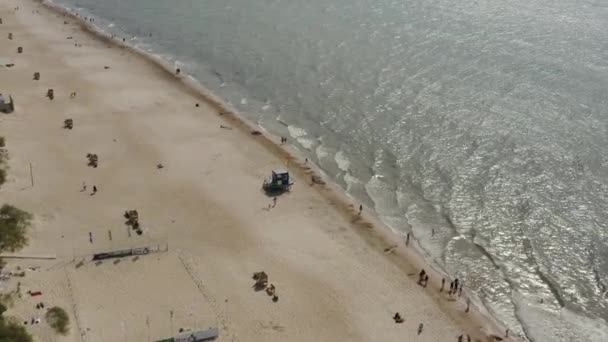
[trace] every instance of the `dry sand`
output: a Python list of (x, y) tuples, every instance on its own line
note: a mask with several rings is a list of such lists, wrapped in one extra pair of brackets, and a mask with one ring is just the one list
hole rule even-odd
[[(0, 92), (14, 95), (17, 110), (11, 115), (0, 114), (0, 136), (5, 136), (10, 157), (9, 181), (0, 189), (0, 203), (8, 202), (35, 214), (28, 245), (20, 254), (57, 256), (52, 260), (10, 260), (7, 270), (32, 267), (23, 278), (14, 278), (0, 285), (6, 292), (21, 282), (21, 296), (7, 314), (26, 320), (45, 314), (34, 307), (37, 302), (65, 307), (73, 320), (68, 336), (56, 336), (45, 323), (27, 327), (39, 341), (147, 341), (169, 337), (181, 329), (220, 327), (220, 341), (455, 341), (461, 333), (485, 341), (483, 334), (494, 326), (474, 309), (466, 315), (464, 299), (450, 300), (438, 291), (439, 276), (433, 273), (427, 289), (415, 284), (422, 260), (368, 214), (359, 220), (352, 205), (332, 186), (312, 185), (309, 168), (272, 142), (273, 137), (251, 135), (248, 126), (229, 114), (219, 115), (221, 108), (187, 88), (180, 80), (140, 56), (83, 31), (74, 19), (61, 16), (31, 1), (6, 0), (0, 3), (0, 63), (15, 63), (13, 68), (0, 67)], [(297, 182), (291, 193), (279, 196), (276, 208), (267, 208), (273, 201), (260, 190), (262, 179), (277, 165), (291, 169)], [(91, 255), (95, 252), (152, 245), (164, 251), (144, 256), (91, 262)], [(280, 297), (276, 304), (263, 292), (253, 292), (252, 273), (266, 270)], [(129, 234), (122, 215), (126, 209), (138, 209), (144, 235)], [(86, 153), (99, 154), (99, 168), (87, 167)], [(65, 118), (74, 118), (74, 130), (61, 129)], [(396, 325), (390, 317), (399, 311), (406, 322)], [(24, 293), (28, 290), (43, 290), (43, 296), (32, 298)], [(55, 100), (45, 98), (47, 88), (54, 88)], [(34, 72), (41, 72), (41, 81), (31, 80)], [(94, 184), (100, 189), (96, 195), (89, 195)], [(424, 323), (424, 331), (417, 336), (418, 324)], [(384, 249), (394, 244), (400, 246), (387, 253)], [(17, 54), (17, 46), (25, 48), (23, 54)], [(13, 32), (13, 40), (7, 40), (7, 32)], [(89, 188), (81, 193), (83, 181)]]

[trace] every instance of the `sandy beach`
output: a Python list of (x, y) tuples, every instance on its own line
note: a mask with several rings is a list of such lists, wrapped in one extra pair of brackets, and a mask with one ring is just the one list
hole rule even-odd
[[(359, 218), (358, 203), (351, 203), (335, 186), (312, 183), (311, 176), (314, 170), (273, 136), (251, 134), (252, 128), (212, 100), (194, 91), (176, 77), (130, 50), (85, 32), (75, 19), (55, 13), (36, 2), (8, 0), (0, 3), (0, 63), (0, 93), (12, 95), (17, 105), (14, 114), (0, 114), (0, 136), (5, 136), (9, 158), (8, 181), (0, 189), (0, 204), (9, 203), (34, 214), (27, 247), (16, 254), (50, 257), (46, 259), (9, 259), (5, 272), (26, 269), (26, 276), (0, 283), (0, 291), (10, 291), (20, 281), (22, 291), (42, 291), (42, 296), (17, 298), (7, 314), (25, 322), (45, 314), (34, 307), (37, 302), (64, 307), (72, 318), (69, 335), (58, 336), (44, 323), (27, 327), (37, 341), (153, 341), (177, 335), (179, 329), (196, 330), (219, 327), (221, 341), (458, 341), (458, 335), (485, 342), (489, 333), (504, 335), (503, 330), (473, 307), (465, 314), (466, 299), (438, 292), (441, 278), (409, 247), (380, 224), (366, 207)], [(291, 191), (278, 197), (276, 203), (261, 190), (262, 180), (276, 167), (288, 168), (296, 182)], [(94, 253), (149, 246), (154, 254), (92, 262)], [(254, 272), (265, 271), (276, 288), (278, 301), (252, 288)], [(125, 225), (124, 211), (137, 209), (144, 234), (138, 236)], [(431, 276), (428, 287), (417, 285), (418, 273), (423, 266)], [(99, 167), (87, 167), (87, 152), (99, 155)], [(397, 325), (391, 317), (398, 311), (405, 321)], [(63, 121), (72, 118), (74, 129), (63, 129)], [(54, 89), (54, 100), (45, 97), (48, 89)], [(40, 81), (33, 80), (33, 73), (40, 72)], [(419, 323), (425, 328), (418, 334)]]

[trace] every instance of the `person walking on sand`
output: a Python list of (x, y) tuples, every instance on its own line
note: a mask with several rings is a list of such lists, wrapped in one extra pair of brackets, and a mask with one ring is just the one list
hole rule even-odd
[(443, 292), (445, 283), (445, 278), (442, 278), (441, 289), (440, 287), (440, 292)]
[(467, 298), (467, 306), (465, 310), (465, 313), (468, 313), (470, 308), (470, 299)]
[(467, 333), (466, 337), (467, 335), (467, 342), (471, 342), (470, 334), (469, 336)]
[(458, 342), (463, 342), (463, 335), (462, 334), (458, 336)]
[(96, 194), (97, 190), (97, 188), (95, 184), (93, 187), (93, 193), (91, 194)]
[(453, 290), (454, 284), (453, 280), (452, 282), (451, 280), (450, 286), (449, 295), (451, 295)]
[(424, 286), (422, 287), (426, 288), (428, 283), (429, 277), (428, 275), (425, 275), (424, 280)]
[(463, 288), (463, 284), (461, 284), (458, 290), (458, 297), (461, 297)]
[(273, 208), (276, 207), (277, 199), (277, 197), (273, 197), (273, 207), (272, 205)]
[(363, 208), (362, 204), (360, 204), (359, 209), (359, 211), (358, 215), (361, 215), (362, 213)]
[(423, 327), (423, 323), (420, 323), (418, 327), (417, 334), (420, 335), (422, 333), (424, 325)]
[(410, 233), (408, 232), (406, 235), (406, 246), (409, 246), (410, 237)]
[(81, 192), (82, 192), (86, 191), (87, 187), (85, 182), (83, 182)]

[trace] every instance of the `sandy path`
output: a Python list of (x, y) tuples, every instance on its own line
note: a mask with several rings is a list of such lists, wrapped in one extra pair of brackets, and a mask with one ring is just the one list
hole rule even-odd
[[(58, 279), (35, 285), (52, 294), (45, 300), (60, 303), (79, 319), (68, 336), (59, 338), (46, 329), (31, 330), (42, 341), (108, 341), (161, 339), (169, 334), (169, 312), (174, 311), (174, 329), (220, 326), (222, 341), (455, 341), (460, 333), (480, 337), (480, 322), (463, 315), (464, 304), (445, 301), (432, 286), (425, 290), (414, 282), (418, 269), (411, 268), (399, 254), (388, 255), (382, 250), (391, 244), (365, 225), (352, 223), (341, 203), (329, 201), (338, 195), (311, 186), (301, 171), (295, 172), (298, 181), (292, 192), (279, 198), (276, 208), (268, 209), (271, 200), (260, 191), (261, 181), (273, 167), (287, 164), (275, 148), (242, 131), (161, 69), (124, 50), (82, 33), (72, 19), (61, 18), (28, 1), (5, 1), (0, 4), (0, 15), (3, 19), (0, 56), (17, 64), (12, 68), (0, 68), (1, 92), (13, 94), (18, 104), (15, 114), (0, 116), (0, 135), (6, 137), (10, 157), (10, 180), (0, 191), (0, 198), (36, 214), (30, 244), (22, 253), (57, 254), (58, 261), (13, 261), (10, 266), (42, 265), (42, 271), (33, 271), (20, 281), (31, 288), (35, 279)], [(169, 246), (169, 252), (95, 265), (88, 261), (76, 268), (78, 263), (94, 252), (147, 245)], [(274, 304), (265, 293), (252, 291), (252, 272), (265, 270), (277, 288), (280, 302)], [(128, 235), (122, 214), (126, 209), (137, 209), (146, 232), (142, 236)], [(26, 318), (32, 309), (29, 302), (21, 300), (10, 313)], [(99, 168), (86, 167), (86, 153), (99, 154)], [(74, 118), (74, 130), (61, 129), (64, 118)], [(390, 317), (398, 310), (406, 321), (397, 326)], [(44, 96), (48, 88), (54, 88), (56, 98), (51, 102)], [(30, 185), (29, 163), (33, 166), (34, 186)], [(41, 81), (32, 81), (34, 71), (41, 72)], [(426, 327), (420, 336), (416, 331), (421, 321)], [(91, 197), (90, 190), (94, 183), (100, 191)], [(7, 40), (3, 32), (13, 32), (14, 40)], [(16, 54), (17, 46), (24, 46), (24, 54)], [(83, 182), (89, 185), (87, 192), (80, 191)], [(233, 130), (221, 129), (220, 125), (233, 126)], [(75, 99), (68, 97), (73, 90), (78, 93)], [(162, 162), (165, 168), (158, 170), (156, 164)], [(20, 6), (15, 13), (9, 9)]]

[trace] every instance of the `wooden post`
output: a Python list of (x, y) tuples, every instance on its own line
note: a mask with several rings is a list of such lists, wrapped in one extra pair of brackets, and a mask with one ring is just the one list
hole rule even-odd
[(171, 331), (169, 336), (172, 337), (174, 333), (173, 330), (174, 332), (173, 323), (173, 317), (174, 313), (173, 310), (170, 310), (170, 321)]
[(33, 170), (31, 162), (29, 163), (30, 173), (31, 183), (31, 187), (35, 186), (34, 185)]

